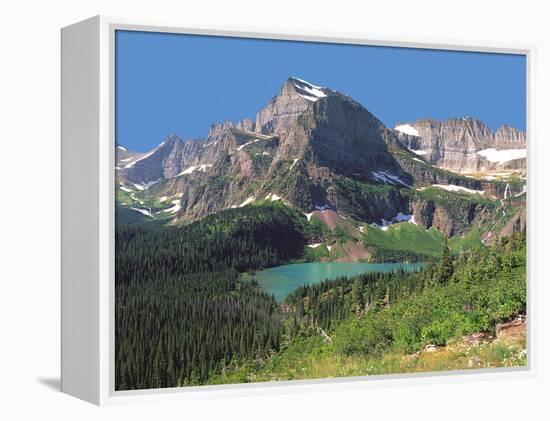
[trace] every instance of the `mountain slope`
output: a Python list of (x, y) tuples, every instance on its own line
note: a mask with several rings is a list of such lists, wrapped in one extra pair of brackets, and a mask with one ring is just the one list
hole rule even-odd
[[(175, 223), (187, 223), (225, 209), (234, 208), (261, 201), (280, 201), (307, 214), (329, 210), (356, 222), (381, 225), (400, 214), (413, 215), (419, 225), (425, 228), (435, 227), (449, 236), (466, 234), (474, 225), (484, 231), (483, 226), (494, 222), (502, 207), (502, 200), (523, 193), (523, 180), (507, 181), (468, 177), (437, 167), (429, 162), (439, 162), (442, 166), (479, 167), (478, 163), (486, 159), (477, 152), (497, 147), (519, 147), (525, 144), (524, 134), (506, 126), (493, 133), (482, 123), (473, 119), (457, 119), (442, 123), (426, 120), (390, 129), (360, 104), (347, 95), (295, 78), (288, 78), (278, 93), (258, 112), (254, 121), (249, 119), (212, 125), (206, 138), (185, 140), (173, 135), (149, 152), (140, 154), (117, 151), (117, 180), (121, 198), (120, 203), (154, 219), (163, 218)], [(425, 148), (426, 155), (418, 154)], [(472, 155), (476, 163), (471, 165)]]

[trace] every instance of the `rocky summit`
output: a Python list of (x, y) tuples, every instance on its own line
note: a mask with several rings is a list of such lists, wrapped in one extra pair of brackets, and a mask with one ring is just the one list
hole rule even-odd
[(375, 116), (353, 98), (328, 88), (290, 76), (283, 84), (280, 90), (253, 119), (211, 125), (207, 137), (200, 139), (185, 139), (175, 135), (170, 136), (149, 152), (137, 153), (126, 150), (122, 145), (117, 146), (117, 210), (139, 213), (143, 217), (166, 220), (171, 223), (187, 223), (225, 209), (241, 207), (255, 203), (279, 201), (300, 211), (310, 220), (313, 214), (341, 225), (354, 236), (362, 223), (381, 229), (405, 220), (422, 229), (434, 228), (449, 236), (465, 236), (475, 227), (483, 232), (483, 241), (493, 241), (502, 229), (515, 230), (524, 225), (526, 140), (524, 133), (506, 125), (493, 132), (482, 122), (470, 117), (439, 121), (428, 119), (399, 124), (393, 129), (388, 128)]

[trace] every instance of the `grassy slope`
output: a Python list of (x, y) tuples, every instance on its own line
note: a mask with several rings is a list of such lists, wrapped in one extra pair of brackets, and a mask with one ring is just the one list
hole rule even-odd
[[(314, 329), (304, 329), (278, 353), (263, 361), (231, 366), (220, 375), (212, 378), (210, 383), (234, 383), (262, 381), (304, 379), (477, 368), (521, 366), (526, 364), (526, 347), (525, 328), (516, 336), (475, 345), (464, 339), (477, 332), (486, 332), (494, 337), (496, 324), (507, 320), (524, 311), (526, 303), (525, 244), (516, 251), (498, 249), (486, 250), (475, 254), (457, 270), (448, 284), (428, 287), (421, 292), (397, 302), (389, 307), (368, 311), (358, 318), (351, 315), (348, 319), (336, 324), (328, 331), (332, 341), (328, 342)], [(432, 353), (426, 350), (428, 343), (439, 346)]]
[[(366, 226), (364, 232), (364, 242), (365, 246), (377, 249), (400, 251), (412, 253), (426, 257), (439, 257), (443, 248), (444, 237), (442, 233), (433, 228), (426, 230), (411, 223), (404, 223), (390, 225), (386, 231), (374, 227)], [(456, 252), (482, 247), (478, 230), (474, 228), (465, 237), (452, 237), (449, 242), (450, 248)]]
[(260, 370), (254, 370), (252, 363), (230, 370), (210, 380), (210, 384), (242, 383), (281, 380), (295, 380), (321, 378), (342, 377), (404, 373), (429, 372), (452, 370), (526, 366), (526, 337), (524, 333), (521, 337), (484, 342), (478, 345), (470, 345), (463, 339), (451, 341), (447, 346), (437, 348), (433, 351), (424, 350), (414, 353), (391, 352), (380, 356), (370, 358), (354, 355), (347, 356), (335, 352), (330, 344), (325, 344), (319, 336), (295, 340), (285, 351), (275, 356)]

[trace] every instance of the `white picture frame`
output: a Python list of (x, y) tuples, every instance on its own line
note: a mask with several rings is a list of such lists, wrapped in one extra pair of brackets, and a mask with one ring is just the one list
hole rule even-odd
[[(534, 46), (444, 40), (391, 38), (361, 33), (322, 32), (223, 25), (198, 25), (163, 21), (97, 16), (62, 29), (62, 292), (62, 366), (61, 389), (66, 393), (98, 405), (250, 395), (376, 387), (380, 385), (441, 383), (461, 381), (475, 381), (482, 377), (501, 380), (535, 375), (537, 357), (534, 353), (533, 319), (535, 301), (529, 299), (534, 294), (535, 286), (530, 276), (530, 252), (528, 258), (528, 364), (525, 368), (457, 371), (451, 373), (434, 373), (378, 376), (249, 384), (129, 391), (114, 391), (114, 181), (115, 174), (114, 107), (114, 34), (116, 30), (127, 30), (325, 42), (516, 54), (524, 54), (527, 60), (527, 127), (529, 172), (535, 164), (532, 112), (534, 81), (532, 63), (536, 54)], [(528, 198), (528, 220), (532, 219), (533, 206)], [(528, 223), (528, 233), (533, 229)]]

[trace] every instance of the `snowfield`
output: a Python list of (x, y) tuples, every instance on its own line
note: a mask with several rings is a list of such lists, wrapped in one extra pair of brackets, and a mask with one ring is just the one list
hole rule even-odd
[(412, 126), (408, 124), (404, 124), (400, 125), (396, 125), (394, 129), (403, 133), (409, 135), (420, 137), (420, 135), (417, 129)]
[(314, 85), (304, 80), (294, 77), (292, 77), (293, 84), (298, 90), (303, 92), (297, 92), (301, 97), (309, 101), (314, 102), (318, 101), (319, 99), (327, 96), (322, 90), (323, 88), (319, 86)]
[[(484, 191), (471, 189), (456, 185), (451, 184), (447, 185), (435, 184), (431, 186), (433, 187), (440, 188), (448, 191), (455, 192), (464, 192), (472, 194), (483, 194), (486, 192)], [(426, 188), (421, 188), (417, 190), (422, 190)]]
[(518, 159), (526, 158), (527, 154), (527, 149), (515, 149), (497, 150), (493, 148), (489, 148), (477, 152), (478, 155), (482, 156), (492, 163), (502, 163)]

